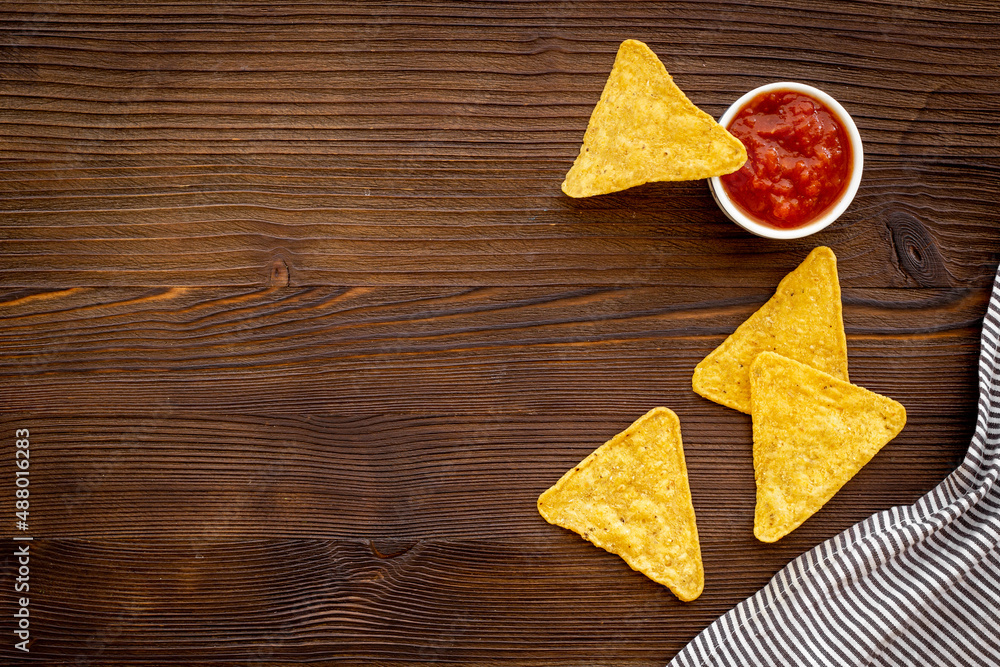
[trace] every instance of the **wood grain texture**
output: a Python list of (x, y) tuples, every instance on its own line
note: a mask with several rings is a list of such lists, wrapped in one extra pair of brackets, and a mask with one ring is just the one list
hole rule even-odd
[[(686, 607), (682, 624), (666, 621), (682, 605), (667, 590), (625, 567), (613, 556), (578, 541), (540, 544), (457, 542), (446, 541), (388, 544), (364, 540), (252, 540), (224, 543), (177, 541), (143, 544), (48, 539), (34, 544), (36, 562), (55, 571), (43, 594), (52, 604), (39, 603), (37, 622), (50, 659), (82, 659), (108, 665), (140, 655), (155, 663), (282, 663), (319, 660), (378, 665), (383, 661), (474, 664), (589, 664), (614, 661), (646, 665), (677, 649), (705, 622), (725, 611), (725, 603), (708, 595)], [(80, 588), (74, 572), (85, 572), (95, 579), (118, 581), (112, 587)], [(584, 574), (565, 567), (565, 563), (590, 557), (594, 567)], [(551, 612), (552, 607), (575, 607), (575, 621)], [(749, 593), (756, 582), (731, 580)], [(6, 645), (0, 655), (14, 657)], [(605, 591), (616, 590), (610, 601)]]
[[(107, 288), (14, 292), (1, 304), (5, 374), (15, 380), (0, 388), (8, 412), (0, 421), (0, 433), (30, 426), (32, 442), (32, 521), (34, 565), (46, 582), (33, 598), (38, 650), (47, 660), (256, 662), (282, 664), (308, 659), (338, 664), (446, 662), (478, 664), (650, 664), (663, 662), (714, 618), (757, 589), (790, 559), (874, 512), (918, 499), (956, 467), (972, 432), (975, 397), (973, 372), (987, 293), (984, 289), (849, 289), (844, 296), (853, 380), (904, 402), (910, 415), (908, 427), (817, 515), (777, 545), (762, 545), (752, 537), (754, 490), (750, 419), (695, 396), (689, 387), (692, 366), (770, 295), (758, 289), (730, 289), (721, 294), (686, 288), (280, 288)], [(703, 598), (686, 606), (612, 556), (541, 520), (534, 499), (560, 475), (650, 406), (665, 403), (680, 414), (708, 581)], [(0, 506), (12, 505), (14, 487), (0, 487)]]
[[(92, 289), (15, 293), (0, 303), (4, 351), (0, 369), (9, 379), (0, 396), (7, 407), (28, 412), (149, 409), (174, 410), (209, 408), (261, 413), (369, 414), (386, 410), (489, 415), (517, 412), (580, 413), (621, 409), (640, 414), (665, 401), (673, 408), (723, 415), (725, 410), (691, 392), (693, 367), (771, 296), (773, 290), (633, 287), (495, 288), (416, 288), (277, 288), (234, 290), (218, 288)], [(889, 392), (912, 410), (934, 412), (940, 393), (959, 390), (966, 401), (973, 388), (979, 328), (989, 294), (985, 289), (846, 290), (843, 296), (852, 380), (874, 390)], [(786, 273), (798, 262), (780, 266)]]
[[(995, 7), (972, 3), (962, 11), (862, 4), (809, 11), (790, 3), (772, 4), (763, 11), (728, 3), (608, 4), (582, 3), (438, 4), (363, 7), (311, 4), (215, 6), (152, 3), (132, 8), (79, 5), (14, 6), (4, 12), (6, 43), (0, 147), (5, 162), (2, 233), (7, 259), (0, 271), (0, 285), (55, 288), (73, 285), (258, 285), (266, 282), (273, 262), (283, 262), (292, 285), (478, 285), (599, 284), (726, 285), (716, 258), (747, 266), (746, 284), (768, 285), (775, 275), (748, 258), (762, 252), (801, 257), (812, 241), (779, 244), (747, 238), (715, 209), (704, 183), (657, 184), (589, 201), (571, 201), (558, 192), (622, 38), (647, 40), (691, 98), (715, 116), (744, 91), (775, 78), (817, 83), (844, 103), (858, 122), (866, 147), (866, 173), (857, 202), (823, 241), (857, 260), (846, 284), (871, 287), (907, 285), (889, 214), (906, 213), (943, 266), (926, 286), (989, 285), (1000, 235), (984, 221), (993, 214), (1000, 147), (994, 128), (1000, 120), (994, 85), (1000, 48)], [(969, 248), (961, 228), (969, 226), (982, 242)]]
[[(0, 2), (0, 440), (0, 479), (10, 479), (13, 430), (31, 429), (32, 653), (0, 641), (0, 662), (16, 664), (417, 665), (663, 665), (707, 624), (758, 589), (789, 560), (874, 512), (918, 499), (959, 464), (974, 427), (980, 327), (1000, 254), (1000, 10), (994, 2), (620, 2), (178, 2)], [(834, 95), (854, 116), (866, 145), (864, 181), (846, 216), (818, 236), (782, 243), (751, 237), (723, 218), (703, 182), (652, 184), (589, 200), (569, 200), (559, 192), (620, 41), (646, 40), (691, 100), (716, 117), (745, 90), (779, 79), (812, 83)], [(822, 511), (776, 545), (754, 541), (750, 418), (699, 398), (689, 388), (693, 367), (771, 295), (778, 281), (820, 243), (839, 257), (851, 379), (906, 405), (909, 423)], [(615, 557), (540, 519), (534, 500), (568, 468), (656, 404), (680, 415), (707, 576), (704, 596), (686, 605)], [(0, 629), (10, 638), (16, 526), (0, 515)], [(0, 482), (0, 508), (13, 508), (15, 486)]]
[(484, 420), (383, 415), (372, 419), (238, 418), (200, 414), (120, 418), (33, 418), (34, 511), (41, 517), (34, 530), (47, 538), (32, 543), (34, 568), (45, 573), (44, 587), (32, 598), (45, 656), (204, 660), (397, 659), (463, 662), (515, 660), (519, 664), (621, 661), (645, 664), (677, 650), (708, 622), (759, 587), (790, 558), (877, 510), (912, 501), (948, 473), (960, 455), (969, 420), (916, 420), (813, 519), (776, 546), (755, 542), (751, 529), (754, 499), (749, 424), (745, 416), (684, 421), (686, 451), (704, 551), (707, 591), (695, 604), (683, 604), (616, 558), (543, 521), (533, 508), (536, 495), (622, 425), (605, 418), (574, 416)]
[[(246, 537), (352, 537), (398, 539), (486, 539), (544, 541), (556, 532), (537, 516), (534, 500), (566, 471), (630, 423), (627, 419), (581, 415), (497, 416), (493, 418), (383, 414), (369, 418), (233, 417), (173, 413), (169, 415), (32, 418), (32, 498), (37, 517), (32, 526), (46, 537), (141, 539), (146, 536), (219, 540)], [(830, 506), (834, 509), (796, 533), (796, 539), (813, 539), (827, 531), (835, 533), (880, 508), (914, 501), (953, 469), (967, 444), (969, 428), (965, 414), (911, 418), (905, 431)], [(755, 492), (749, 418), (735, 415), (725, 420), (692, 417), (680, 412), (691, 485), (709, 545), (721, 537), (748, 548)], [(723, 520), (728, 512), (740, 511), (739, 521)], [(0, 496), (13, 504), (12, 487)]]

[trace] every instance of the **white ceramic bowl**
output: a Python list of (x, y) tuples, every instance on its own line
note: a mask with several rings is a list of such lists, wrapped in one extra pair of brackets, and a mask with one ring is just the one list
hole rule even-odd
[(708, 178), (710, 190), (717, 204), (729, 219), (753, 234), (772, 239), (796, 239), (813, 234), (823, 229), (839, 218), (853, 200), (861, 181), (863, 169), (863, 148), (861, 138), (853, 119), (837, 101), (826, 93), (812, 86), (791, 82), (776, 82), (759, 87), (744, 94), (724, 113), (718, 122), (726, 128), (735, 115), (757, 95), (775, 90), (790, 90), (803, 93), (817, 99), (838, 116), (843, 123), (851, 144), (853, 163), (850, 181), (839, 199), (825, 214), (804, 226), (793, 229), (778, 229), (762, 223), (744, 213), (730, 198), (718, 177)]

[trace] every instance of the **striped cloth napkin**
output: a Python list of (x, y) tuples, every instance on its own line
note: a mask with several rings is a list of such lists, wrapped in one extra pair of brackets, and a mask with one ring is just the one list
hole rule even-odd
[(983, 326), (979, 367), (980, 393), (977, 426), (966, 457), (958, 469), (914, 505), (897, 507), (878, 513), (795, 559), (776, 575), (763, 589), (725, 614), (698, 635), (670, 662), (669, 667), (853, 665), (987, 666), (1000, 664), (1000, 447), (1000, 277), (998, 273)]

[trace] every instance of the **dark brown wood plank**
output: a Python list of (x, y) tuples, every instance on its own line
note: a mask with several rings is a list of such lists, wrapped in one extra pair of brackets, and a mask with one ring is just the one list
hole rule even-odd
[[(1000, 254), (993, 205), (999, 195), (995, 170), (956, 165), (925, 165), (915, 174), (911, 168), (870, 166), (860, 194), (846, 217), (820, 236), (786, 243), (751, 238), (720, 216), (704, 184), (655, 184), (592, 201), (572, 202), (557, 192), (563, 175), (551, 169), (543, 180), (527, 165), (516, 180), (493, 163), (470, 181), (470, 166), (455, 165), (415, 179), (410, 169), (395, 182), (390, 174), (374, 182), (365, 167), (343, 176), (322, 173), (328, 170), (262, 168), (211, 170), (123, 170), (19, 172), (19, 178), (37, 177), (23, 194), (12, 191), (22, 183), (11, 178), (4, 235), (7, 258), (0, 279), (6, 286), (268, 284), (274, 264), (280, 264), (290, 285), (518, 285), (565, 284), (727, 286), (726, 267), (744, 267), (743, 285), (773, 286), (783, 268), (819, 243), (830, 245), (843, 260), (844, 286), (872, 287), (989, 285)], [(64, 182), (95, 189), (59, 192)], [(982, 241), (971, 248), (966, 241), (970, 233)], [(916, 267), (911, 258), (915, 247), (921, 249)]]
[[(49, 539), (32, 542), (32, 561), (47, 574), (45, 587), (33, 596), (32, 618), (39, 629), (35, 661), (97, 660), (103, 664), (137, 661), (209, 664), (330, 660), (339, 663), (381, 664), (385, 661), (478, 664), (590, 664), (601, 663), (650, 664), (677, 649), (709, 619), (725, 611), (725, 604), (709, 595), (684, 607), (663, 587), (628, 569), (617, 558), (575, 539), (553, 544), (438, 542), (382, 543), (368, 540), (276, 539), (221, 542), (187, 539), (142, 543)], [(590, 569), (565, 568), (567, 563), (590, 560)], [(7, 660), (19, 657), (5, 644), (0, 653)], [(79, 586), (82, 571), (95, 585)], [(12, 601), (6, 589), (0, 597), (5, 607)], [(573, 608), (572, 618), (558, 611)], [(606, 591), (617, 591), (609, 601)]]
[[(47, 573), (45, 586), (35, 594), (32, 615), (39, 633), (34, 661), (98, 660), (102, 665), (123, 662), (183, 663), (336, 661), (378, 664), (382, 661), (484, 664), (652, 664), (681, 648), (703, 625), (729, 609), (729, 600), (710, 588), (695, 603), (680, 603), (663, 587), (628, 569), (618, 558), (571, 537), (549, 543), (412, 541), (395, 543), (344, 539), (265, 539), (222, 543), (192, 538), (141, 543), (55, 539), (37, 540), (31, 544), (33, 563)], [(742, 575), (761, 555), (727, 545), (706, 550), (707, 568), (731, 588), (751, 594), (761, 582)], [(0, 650), (5, 659), (19, 658), (6, 644)], [(79, 586), (81, 572), (97, 585)], [(6, 589), (0, 595), (5, 606), (12, 600)], [(566, 567), (574, 562), (587, 562), (587, 568)]]
[(941, 464), (961, 454), (954, 441), (965, 436), (965, 422), (917, 421), (844, 488), (824, 510), (779, 544), (764, 545), (752, 538), (753, 476), (749, 455), (749, 424), (729, 423), (721, 436), (718, 420), (684, 421), (686, 448), (705, 559), (707, 591), (696, 603), (684, 604), (616, 558), (543, 521), (534, 510), (534, 497), (621, 425), (602, 419), (488, 421), (387, 416), (368, 420), (189, 417), (53, 418), (32, 420), (32, 533), (47, 536), (31, 543), (33, 572), (43, 572), (44, 584), (31, 600), (40, 656), (50, 659), (97, 654), (104, 660), (250, 660), (262, 650), (274, 661), (310, 659), (486, 661), (516, 658), (522, 665), (541, 660), (649, 663), (677, 650), (706, 624), (765, 583), (786, 561), (875, 511), (914, 500), (951, 471)]
[[(194, 659), (237, 663), (262, 655), (279, 664), (304, 658), (346, 662), (435, 660), (486, 664), (498, 660), (650, 664), (663, 661), (718, 615), (752, 593), (790, 559), (874, 512), (918, 499), (957, 466), (972, 432), (978, 328), (988, 295), (985, 289), (847, 289), (844, 295), (853, 380), (904, 401), (911, 418), (906, 430), (809, 522), (777, 545), (762, 545), (751, 536), (754, 495), (749, 418), (704, 401), (689, 390), (692, 365), (771, 295), (769, 290), (663, 288), (197, 288), (113, 288), (22, 291), (3, 298), (2, 373), (15, 381), (0, 388), (7, 411), (0, 429), (31, 428), (32, 532), (47, 586), (36, 599), (39, 654), (49, 659), (97, 653), (107, 661)], [(586, 454), (654, 404), (667, 404), (680, 414), (710, 589), (695, 605), (684, 605), (617, 559), (544, 522), (533, 507), (537, 495)], [(383, 573), (386, 588), (342, 593), (358, 577), (353, 572)], [(0, 504), (13, 502), (11, 487), (0, 489)], [(411, 551), (433, 562), (406, 560)]]
[[(535, 499), (567, 470), (639, 416), (610, 411), (605, 415), (561, 414), (557, 415), (419, 416), (384, 413), (365, 418), (329, 417), (224, 416), (207, 413), (88, 416), (20, 416), (3, 418), (5, 433), (22, 427), (31, 430), (32, 532), (47, 537), (131, 539), (193, 536), (212, 541), (249, 537), (354, 537), (398, 539), (546, 540), (553, 532), (535, 512)], [(968, 416), (948, 403), (945, 415), (911, 417), (905, 431), (832, 502), (830, 510), (782, 544), (816, 542), (887, 506), (911, 503), (951, 472), (965, 451), (971, 431)], [(734, 412), (722, 419), (679, 411), (692, 486), (706, 544), (739, 542), (745, 549), (754, 546), (751, 527), (755, 494), (749, 417)], [(0, 497), (13, 506), (14, 486), (0, 490)], [(3, 526), (4, 534), (19, 534), (11, 527)]]
[[(740, 266), (752, 255), (798, 256), (818, 240), (858, 260), (844, 280), (860, 287), (903, 286), (913, 279), (899, 263), (913, 234), (940, 266), (916, 279), (923, 286), (988, 285), (999, 257), (995, 209), (1000, 146), (994, 128), (1000, 120), (995, 87), (999, 16), (993, 7), (969, 2), (962, 11), (855, 4), (808, 12), (788, 2), (767, 7), (765, 15), (727, 4), (634, 5), (611, 18), (601, 3), (450, 6), (433, 4), (380, 9), (296, 4), (273, 8), (243, 5), (206, 13), (198, 4), (83, 10), (78, 6), (13, 7), (2, 24), (9, 38), (0, 137), (5, 164), (0, 232), (8, 259), (0, 268), (0, 284), (8, 286), (265, 284), (277, 262), (293, 284), (491, 285), (590, 284), (725, 285), (716, 257)], [(867, 147), (866, 175), (858, 201), (840, 223), (816, 239), (784, 244), (749, 239), (716, 210), (703, 183), (653, 185), (587, 202), (570, 201), (558, 191), (621, 38), (647, 39), (691, 98), (716, 116), (742, 92), (765, 81), (786, 77), (820, 84), (854, 113)], [(767, 263), (750, 264), (745, 284), (771, 284)], [(968, 232), (982, 241), (969, 247)]]
[[(0, 399), (11, 411), (85, 413), (91, 410), (203, 410), (306, 414), (370, 414), (388, 410), (455, 414), (548, 413), (618, 410), (638, 415), (658, 403), (703, 414), (725, 415), (725, 410), (693, 394), (689, 385), (694, 366), (772, 295), (772, 290), (638, 287), (490, 288), (416, 288), (124, 289), (81, 289), (11, 293), (0, 304), (3, 384)], [(852, 380), (874, 390), (889, 393), (917, 414), (936, 412), (940, 395), (959, 396), (967, 402), (974, 391), (979, 328), (989, 294), (985, 289), (844, 290), (845, 316)], [(778, 268), (783, 273), (795, 267), (790, 262)]]
[[(637, 287), (617, 288), (434, 288), (106, 289), (13, 293), (0, 303), (3, 318), (0, 399), (12, 411), (85, 413), (90, 410), (178, 409), (307, 414), (369, 414), (386, 410), (457, 414), (546, 413), (618, 410), (639, 414), (659, 403), (704, 414), (724, 414), (725, 410), (693, 394), (690, 383), (695, 365), (772, 295), (770, 291)], [(913, 411), (935, 413), (940, 394), (957, 392), (966, 401), (974, 389), (979, 326), (986, 308), (987, 290), (954, 288), (950, 290), (844, 290), (845, 322), (853, 381), (892, 395)]]
[[(33, 447), (33, 531), (55, 546), (59, 566), (43, 565), (59, 601), (50, 614), (46, 596), (39, 601), (45, 656), (84, 654), (94, 648), (81, 638), (106, 636), (106, 658), (164, 660), (167, 653), (238, 662), (265, 650), (270, 659), (442, 660), (474, 663), (516, 657), (525, 665), (545, 659), (649, 664), (675, 652), (704, 625), (759, 587), (791, 558), (875, 511), (912, 502), (944, 478), (959, 461), (971, 433), (974, 392), (970, 377), (986, 290), (847, 290), (846, 298), (854, 379), (902, 399), (912, 415), (907, 429), (816, 516), (777, 546), (756, 543), (751, 530), (754, 496), (749, 419), (692, 396), (689, 370), (657, 397), (680, 413), (711, 590), (692, 606), (682, 605), (619, 560), (542, 521), (533, 507), (537, 494), (646, 407), (629, 369), (690, 337), (701, 355), (770, 295), (759, 290), (729, 291), (729, 300), (707, 302), (703, 291), (658, 288), (561, 290), (321, 289), (134, 289), (22, 293), (7, 298), (8, 350), (39, 345), (52, 351), (36, 381), (47, 387), (82, 362), (93, 368), (59, 391), (67, 401), (25, 403), (24, 386), (8, 392), (21, 406), (2, 428), (31, 427)], [(583, 333), (607, 345), (605, 371), (592, 357), (575, 370), (626, 377), (616, 390), (603, 383), (604, 405), (564, 405), (558, 413), (475, 394), (472, 389), (427, 386), (430, 363), (380, 408), (351, 402), (351, 392), (370, 391), (354, 366), (342, 384), (313, 383), (308, 389), (327, 392), (326, 415), (316, 403), (269, 415), (211, 415), (191, 401), (182, 409), (167, 403), (156, 409), (108, 399), (108, 368), (118, 359), (120, 373), (159, 388), (181, 342), (207, 334), (209, 343), (281, 375), (266, 355), (280, 341), (301, 339), (278, 355), (311, 354), (329, 344), (375, 350), (387, 337), (390, 357), (399, 354), (399, 336), (413, 339), (412, 353), (439, 360), (463, 346), (480, 355), (476, 364), (507, 375), (511, 349), (525, 348), (542, 364), (555, 348), (578, 344)], [(350, 609), (342, 610), (338, 593), (360, 571), (380, 573), (374, 554), (400, 554), (389, 589), (350, 595)], [(323, 365), (354, 364), (358, 351), (322, 355)], [(111, 334), (120, 347), (95, 360), (93, 345)], [(888, 348), (899, 358), (900, 348), (923, 364), (886, 364)], [(406, 561), (408, 552), (435, 554), (433, 566)], [(94, 587), (72, 590), (78, 571), (88, 571)], [(421, 404), (399, 403), (403, 393), (423, 388)], [(576, 386), (557, 363), (553, 386)], [(432, 404), (462, 407), (456, 413), (429, 415)], [(20, 355), (9, 363), (14, 377), (27, 374)], [(316, 564), (317, 548), (341, 566)], [(289, 625), (258, 619), (265, 608)], [(75, 323), (79, 338), (66, 340), (67, 322)], [(215, 595), (208, 610), (197, 596), (204, 591)], [(247, 321), (272, 330), (259, 339)], [(125, 603), (137, 594), (160, 602)], [(448, 573), (446, 588), (429, 572)], [(124, 623), (134, 630), (126, 638), (116, 631)], [(221, 618), (249, 619), (232, 628)], [(624, 333), (639, 332), (637, 348)]]

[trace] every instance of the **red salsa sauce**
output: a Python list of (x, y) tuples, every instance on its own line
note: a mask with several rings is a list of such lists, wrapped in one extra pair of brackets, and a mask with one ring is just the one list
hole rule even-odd
[(765, 92), (751, 100), (732, 120), (727, 129), (746, 146), (749, 158), (741, 169), (720, 179), (730, 197), (744, 212), (770, 226), (785, 229), (800, 227), (818, 218), (837, 202), (851, 179), (852, 153), (847, 131), (837, 115), (819, 101), (805, 94), (789, 90)]

